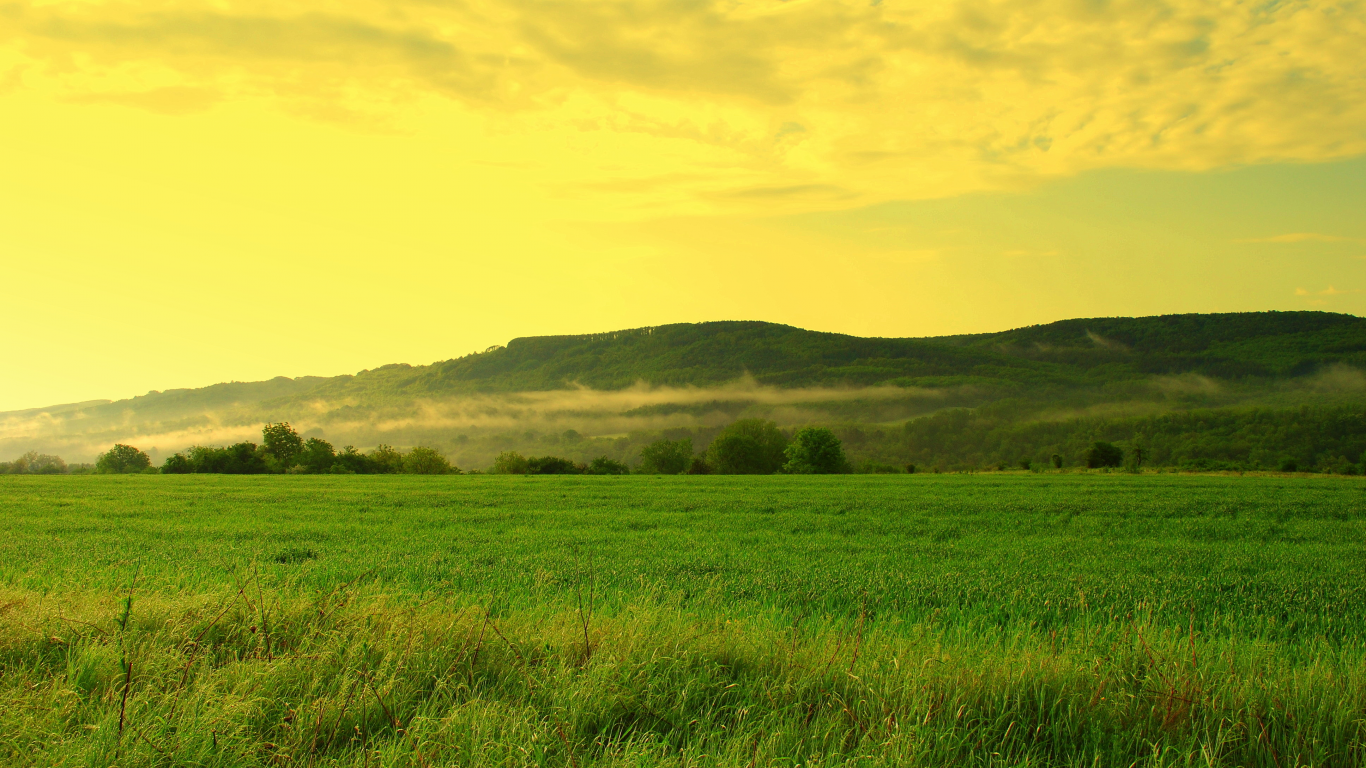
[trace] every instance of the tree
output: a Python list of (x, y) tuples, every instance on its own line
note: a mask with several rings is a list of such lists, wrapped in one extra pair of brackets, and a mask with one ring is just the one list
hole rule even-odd
[(1113, 444), (1106, 442), (1096, 442), (1087, 453), (1087, 468), (1118, 467), (1122, 465), (1124, 456), (1123, 451)]
[(707, 475), (712, 473), (712, 469), (703, 456), (697, 456), (693, 458), (686, 473), (692, 475)]
[(379, 471), (377, 466), (370, 456), (361, 453), (353, 446), (347, 444), (344, 449), (336, 454), (335, 461), (328, 471), (335, 474), (375, 474)]
[(838, 437), (830, 429), (809, 427), (798, 431), (785, 449), (786, 462), (782, 468), (783, 472), (791, 474), (834, 474), (851, 472), (851, 468)]
[(33, 474), (63, 474), (67, 472), (67, 465), (63, 459), (54, 455), (41, 454), (36, 451), (29, 451), (17, 459), (13, 464), (19, 468), (15, 471), (20, 473), (25, 472)]
[(193, 472), (189, 459), (182, 453), (176, 453), (168, 457), (161, 468), (162, 474), (187, 474)]
[(460, 471), (452, 466), (440, 452), (433, 448), (418, 446), (411, 449), (404, 459), (404, 472), (410, 474), (437, 475), (458, 473)]
[(600, 456), (592, 461), (584, 471), (584, 474), (601, 475), (622, 475), (629, 474), (629, 468), (624, 464), (615, 461), (605, 456)]
[(514, 451), (506, 451), (501, 453), (496, 458), (492, 470), (493, 474), (526, 474), (528, 470), (528, 460), (519, 453)]
[(713, 442), (707, 451), (707, 459), (714, 472), (721, 474), (773, 474), (781, 469), (786, 459), (785, 452), (787, 440), (775, 423), (758, 418), (739, 420), (726, 427)]
[(692, 441), (689, 437), (675, 441), (663, 439), (653, 442), (641, 449), (641, 462), (637, 471), (642, 474), (661, 474), (674, 475), (686, 472), (693, 457)]
[(140, 472), (151, 467), (151, 459), (147, 454), (132, 446), (121, 444), (116, 444), (107, 452), (100, 455), (96, 462), (96, 470), (100, 473), (111, 473), (122, 474)]
[(304, 442), (287, 421), (279, 423), (267, 423), (263, 429), (263, 442), (262, 449), (278, 466), (278, 471), (284, 471), (294, 466), (298, 455), (304, 451)]
[(312, 474), (327, 473), (336, 461), (336, 456), (333, 446), (328, 442), (319, 438), (309, 438), (303, 445), (302, 449), (294, 459), (298, 463), (290, 466), (301, 466), (305, 472)]
[(380, 444), (367, 455), (371, 462), (375, 472), (379, 474), (393, 474), (403, 472), (404, 456), (401, 452), (386, 444)]

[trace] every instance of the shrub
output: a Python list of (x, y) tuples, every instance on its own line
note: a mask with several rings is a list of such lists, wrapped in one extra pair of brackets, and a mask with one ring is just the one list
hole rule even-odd
[(1061, 469), (1063, 462), (1062, 456), (1058, 454), (1053, 454), (1051, 458), (1051, 462), (1052, 466), (1056, 469)]
[(545, 475), (558, 474), (581, 474), (585, 468), (570, 460), (559, 457), (548, 456), (542, 457), (532, 457), (527, 460), (527, 474), (541, 474)]
[(122, 474), (139, 472), (151, 466), (151, 459), (146, 453), (132, 446), (121, 444), (116, 444), (107, 452), (102, 454), (96, 459), (96, 470), (100, 473), (111, 473)]
[(411, 449), (403, 461), (403, 472), (410, 474), (435, 475), (459, 473), (458, 469), (452, 466), (442, 454), (433, 448), (418, 446)]
[(706, 475), (712, 473), (712, 468), (707, 462), (704, 457), (698, 456), (693, 459), (686, 473), (692, 475)]
[(905, 470), (907, 474), (915, 474), (916, 470), (916, 465), (912, 463), (905, 466)]
[(1113, 444), (1106, 442), (1096, 442), (1087, 453), (1087, 468), (1096, 468), (1118, 467), (1122, 465), (1124, 456), (1123, 451)]
[(514, 451), (506, 451), (501, 453), (496, 457), (492, 470), (493, 474), (526, 474), (528, 470), (528, 460), (520, 454)]
[(688, 468), (693, 456), (693, 446), (690, 438), (674, 441), (663, 439), (653, 442), (641, 449), (641, 462), (637, 471), (642, 474), (664, 474), (673, 475), (685, 472)]
[(584, 474), (601, 475), (622, 475), (629, 474), (629, 468), (624, 464), (613, 460), (605, 456), (601, 456), (593, 460), (584, 471)]
[(896, 467), (878, 462), (872, 461), (866, 461), (859, 465), (857, 472), (860, 474), (893, 474), (901, 472)]
[(792, 474), (826, 474), (849, 473), (851, 469), (842, 447), (841, 442), (830, 429), (809, 427), (798, 431), (785, 449), (784, 454), (787, 460), (782, 467), (782, 471)]
[(1279, 468), (1283, 472), (1297, 472), (1299, 468), (1296, 459), (1287, 458), (1282, 461)]
[(708, 450), (708, 463), (717, 474), (772, 474), (778, 472), (786, 460), (785, 451), (787, 439), (773, 422), (760, 419), (742, 419), (731, 424), (720, 433)]

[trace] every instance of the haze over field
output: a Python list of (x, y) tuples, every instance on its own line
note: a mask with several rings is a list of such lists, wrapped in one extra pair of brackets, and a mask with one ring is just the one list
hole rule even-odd
[(656, 0), (431, 2), (192, 0), (55, 3), (19, 0), (0, 5), (0, 321), (7, 327), (0, 409), (13, 410), (226, 381), (350, 373), (384, 360), (423, 364), (518, 337), (745, 317), (863, 336), (923, 336), (985, 332), (1072, 317), (1279, 309), (1366, 313), (1366, 92), (1366, 6), (1334, 0), (1258, 3), (1037, 0), (660, 2)]

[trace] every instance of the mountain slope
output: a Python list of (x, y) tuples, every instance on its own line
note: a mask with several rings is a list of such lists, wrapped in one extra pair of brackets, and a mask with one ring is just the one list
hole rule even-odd
[(488, 351), (426, 366), (388, 365), (349, 376), (285, 378), (152, 393), (137, 397), (0, 414), (0, 457), (37, 447), (81, 460), (115, 442), (128, 440), (172, 451), (194, 443), (220, 443), (252, 438), (263, 421), (287, 420), (337, 443), (454, 444), (455, 437), (547, 433), (619, 434), (672, 428), (711, 428), (742, 415), (764, 416), (785, 423), (890, 424), (953, 407), (974, 407), (1007, 422), (1244, 406), (1353, 405), (1366, 402), (1366, 318), (1319, 312), (1255, 313), (1076, 319), (994, 333), (932, 338), (863, 338), (760, 322), (735, 321), (672, 325), (588, 335), (520, 338)]

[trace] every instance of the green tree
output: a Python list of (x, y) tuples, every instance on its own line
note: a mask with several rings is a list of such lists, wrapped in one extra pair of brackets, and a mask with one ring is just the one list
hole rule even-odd
[(1123, 463), (1124, 455), (1122, 449), (1108, 442), (1096, 442), (1087, 453), (1087, 468), (1119, 467)]
[(162, 474), (187, 474), (193, 471), (190, 461), (184, 453), (175, 453), (168, 457), (161, 468)]
[(333, 446), (328, 442), (319, 438), (310, 438), (303, 443), (303, 448), (295, 458), (295, 466), (299, 466), (306, 472), (312, 474), (327, 473), (336, 461), (336, 456)]
[(267, 423), (263, 429), (263, 441), (262, 450), (277, 466), (279, 471), (284, 471), (294, 466), (298, 457), (304, 450), (304, 441), (288, 422)]
[(379, 474), (393, 474), (403, 472), (404, 455), (396, 449), (386, 444), (380, 444), (367, 455), (374, 467), (374, 471)]
[(830, 429), (809, 427), (798, 431), (785, 449), (786, 462), (781, 469), (786, 473), (795, 474), (828, 474), (849, 473), (851, 469), (842, 447), (842, 443)]
[(755, 418), (738, 420), (725, 428), (712, 443), (707, 452), (708, 463), (717, 474), (772, 474), (778, 472), (786, 460), (785, 451), (787, 439), (773, 422)]
[(140, 472), (151, 467), (151, 459), (146, 453), (132, 446), (121, 444), (116, 444), (107, 452), (100, 455), (96, 462), (96, 470), (100, 473), (111, 473), (122, 474)]
[(642, 474), (659, 474), (674, 475), (683, 473), (688, 469), (693, 457), (692, 441), (689, 437), (675, 441), (662, 439), (651, 443), (641, 449), (641, 462), (637, 471)]
[(408, 474), (436, 475), (451, 474), (458, 474), (459, 470), (448, 462), (443, 454), (431, 447), (416, 446), (409, 451), (404, 458), (403, 471)]
[(528, 474), (528, 460), (518, 452), (512, 451), (501, 452), (496, 458), (492, 470), (493, 474)]
[(19, 471), (34, 474), (63, 474), (67, 472), (67, 464), (62, 458), (54, 455), (42, 454), (35, 451), (29, 451), (17, 459), (13, 464), (23, 466)]

